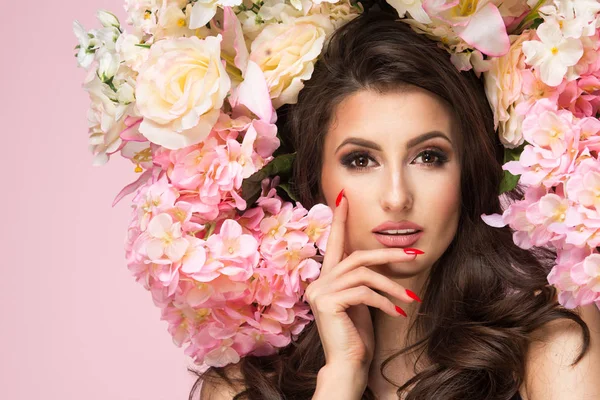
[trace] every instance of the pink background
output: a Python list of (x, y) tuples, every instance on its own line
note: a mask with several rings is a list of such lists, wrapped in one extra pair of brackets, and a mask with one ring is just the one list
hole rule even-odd
[(0, 27), (3, 44), (0, 59), (1, 104), (0, 109), (3, 142), (0, 160), (2, 216), (0, 242), (2, 252), (0, 288), (0, 390), (3, 400), (40, 399), (133, 400), (186, 399), (194, 380), (187, 368), (192, 362), (173, 343), (158, 309), (142, 286), (136, 283), (126, 267), (123, 246), (129, 214), (130, 195), (112, 209), (114, 196), (136, 176), (129, 161), (114, 157), (104, 167), (92, 167), (88, 144), (86, 112), (89, 105), (88, 95), (81, 87), (85, 71), (77, 66), (73, 48), (78, 43), (72, 31), (72, 20), (77, 19), (88, 29), (101, 27), (95, 16), (96, 9), (106, 9), (116, 14), (125, 28), (124, 0), (63, 1), (37, 2), (32, 8), (19, 1), (2, 1), (4, 19)]

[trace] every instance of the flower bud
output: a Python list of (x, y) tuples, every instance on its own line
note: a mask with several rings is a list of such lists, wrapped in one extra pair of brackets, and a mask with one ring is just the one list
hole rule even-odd
[(113, 14), (105, 10), (98, 10), (96, 15), (100, 22), (104, 27), (113, 27), (121, 29), (120, 28), (120, 23), (117, 17)]
[(116, 73), (118, 69), (120, 64), (120, 60), (117, 54), (107, 51), (100, 56), (99, 60), (98, 75), (102, 82), (106, 83), (113, 78)]

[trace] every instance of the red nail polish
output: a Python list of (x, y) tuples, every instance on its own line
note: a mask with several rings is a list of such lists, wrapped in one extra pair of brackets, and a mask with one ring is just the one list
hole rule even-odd
[(405, 248), (404, 250), (406, 254), (413, 255), (425, 254), (424, 253), (424, 252), (418, 249), (414, 248)]
[(415, 293), (408, 289), (406, 289), (406, 294), (407, 292), (408, 296), (419, 302), (423, 302), (422, 301)]
[(341, 201), (343, 195), (344, 189), (342, 189), (339, 193), (336, 200), (336, 207), (338, 207)]
[(397, 306), (395, 306), (395, 308), (397, 312), (405, 317), (407, 317), (407, 315), (403, 309)]

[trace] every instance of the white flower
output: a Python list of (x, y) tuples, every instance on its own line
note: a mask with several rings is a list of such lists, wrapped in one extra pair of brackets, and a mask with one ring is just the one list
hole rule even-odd
[(541, 41), (527, 41), (522, 44), (523, 53), (526, 57), (525, 62), (539, 70), (541, 79), (545, 83), (550, 86), (557, 86), (560, 84), (567, 73), (568, 67), (575, 66), (583, 54), (583, 47), (580, 40), (572, 38), (565, 38), (561, 32), (559, 24), (554, 20), (548, 20), (541, 24), (537, 30), (537, 34)]
[(428, 15), (423, 8), (422, 0), (386, 0), (398, 13), (400, 17), (404, 17), (406, 12), (408, 12), (412, 18), (421, 23), (430, 23), (432, 22)]
[(106, 163), (109, 159), (109, 155), (117, 151), (122, 142), (119, 135), (126, 127), (124, 122), (128, 112), (131, 110), (131, 106), (117, 103), (111, 98), (116, 95), (107, 85), (101, 82), (97, 75), (95, 70), (90, 69), (84, 83), (83, 87), (88, 93), (91, 100), (91, 104), (87, 114), (89, 135), (89, 149), (94, 156), (92, 165), (98, 166)]
[(158, 20), (157, 13), (164, 0), (126, 0), (126, 3), (124, 7), (128, 15), (127, 23), (134, 26), (137, 31), (146, 34), (153, 34)]
[(136, 95), (138, 111), (144, 118), (139, 130), (150, 141), (172, 150), (200, 143), (210, 132), (217, 120), (225, 98), (231, 86), (231, 82), (220, 57), (221, 34), (201, 39), (194, 37), (185, 37), (158, 41), (152, 45), (146, 62), (142, 65), (137, 80)]
[(328, 16), (334, 27), (336, 29), (357, 17), (364, 11), (362, 7), (361, 3), (352, 4), (352, 0), (337, 0), (334, 3), (323, 1), (320, 5), (311, 7), (309, 14), (323, 14)]
[(190, 28), (193, 29), (199, 28), (205, 25), (215, 16), (218, 6), (225, 7), (230, 7), (242, 5), (242, 0), (197, 0), (193, 5), (190, 17)]
[(155, 42), (164, 38), (171, 37), (196, 36), (202, 38), (208, 36), (208, 29), (203, 25), (195, 30), (190, 28), (192, 4), (188, 4), (182, 8), (180, 4), (174, 3), (169, 3), (165, 2), (158, 12), (158, 20), (153, 40)]
[(499, 137), (504, 146), (508, 148), (514, 148), (520, 146), (524, 141), (522, 130), (522, 123), (524, 119), (524, 115), (516, 113), (514, 103), (506, 111), (508, 115), (506, 119), (499, 122), (498, 131)]
[[(300, 10), (287, 2), (279, 0), (264, 0), (258, 12), (249, 10), (238, 12), (237, 17), (241, 24), (243, 32), (247, 40), (248, 48), (252, 42), (266, 26), (275, 23), (281, 23), (283, 15), (294, 17), (300, 17), (305, 16), (305, 9), (310, 13), (316, 12), (319, 6), (313, 5), (311, 0), (303, 0), (303, 5)], [(326, 4), (322, 4), (321, 7)]]
[(96, 15), (99, 20), (104, 27), (111, 27), (120, 28), (120, 23), (117, 17), (113, 14), (105, 10), (98, 10)]
[(303, 81), (311, 78), (314, 67), (314, 63), (321, 52), (325, 39), (333, 30), (333, 26), (328, 16), (320, 14), (297, 18), (289, 18), (283, 13), (283, 22), (279, 24), (268, 24), (251, 44), (250, 60), (254, 61), (261, 69), (265, 76), (274, 107), (277, 108), (284, 104), (294, 104), (297, 100), (298, 93), (304, 86)]
[(600, 3), (596, 0), (556, 0), (553, 4), (547, 5), (539, 9), (540, 14), (546, 22), (552, 19), (556, 20), (559, 24), (564, 37), (571, 38), (580, 38), (583, 36), (590, 36), (594, 34), (596, 30), (597, 14), (600, 10)]
[(98, 56), (99, 58), (98, 75), (102, 81), (105, 83), (112, 79), (117, 72), (120, 65), (120, 59), (118, 54), (110, 51), (101, 51)]
[(138, 46), (141, 42), (139, 35), (124, 33), (116, 40), (115, 48), (124, 64), (133, 70), (139, 72), (140, 67), (146, 60), (149, 53), (149, 49), (143, 46)]
[(100, 47), (101, 43), (99, 40), (94, 37), (90, 37), (85, 29), (82, 24), (75, 20), (73, 23), (73, 31), (79, 42), (78, 48), (77, 59), (78, 65), (86, 70), (93, 62), (95, 57), (95, 53), (96, 49)]

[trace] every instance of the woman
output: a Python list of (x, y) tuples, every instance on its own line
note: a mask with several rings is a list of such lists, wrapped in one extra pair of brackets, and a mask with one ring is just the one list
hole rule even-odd
[[(306, 208), (322, 201), (336, 210), (320, 277), (309, 285), (304, 296), (316, 316), (297, 341), (271, 357), (246, 357), (238, 364), (219, 369), (212, 368), (203, 375), (202, 399), (250, 398), (255, 399), (533, 399), (600, 398), (600, 388), (592, 376), (600, 376), (600, 318), (594, 306), (573, 312), (558, 306), (555, 289), (545, 280), (554, 256), (550, 251), (526, 251), (515, 246), (509, 229), (490, 228), (480, 219), (481, 214), (501, 213), (498, 189), (502, 175), (502, 148), (493, 129), (493, 118), (480, 81), (471, 73), (458, 73), (447, 53), (390, 14), (369, 11), (337, 30), (295, 105), (278, 112), (294, 140), (296, 150), (295, 191)], [(520, 196), (516, 189), (510, 197)]]

